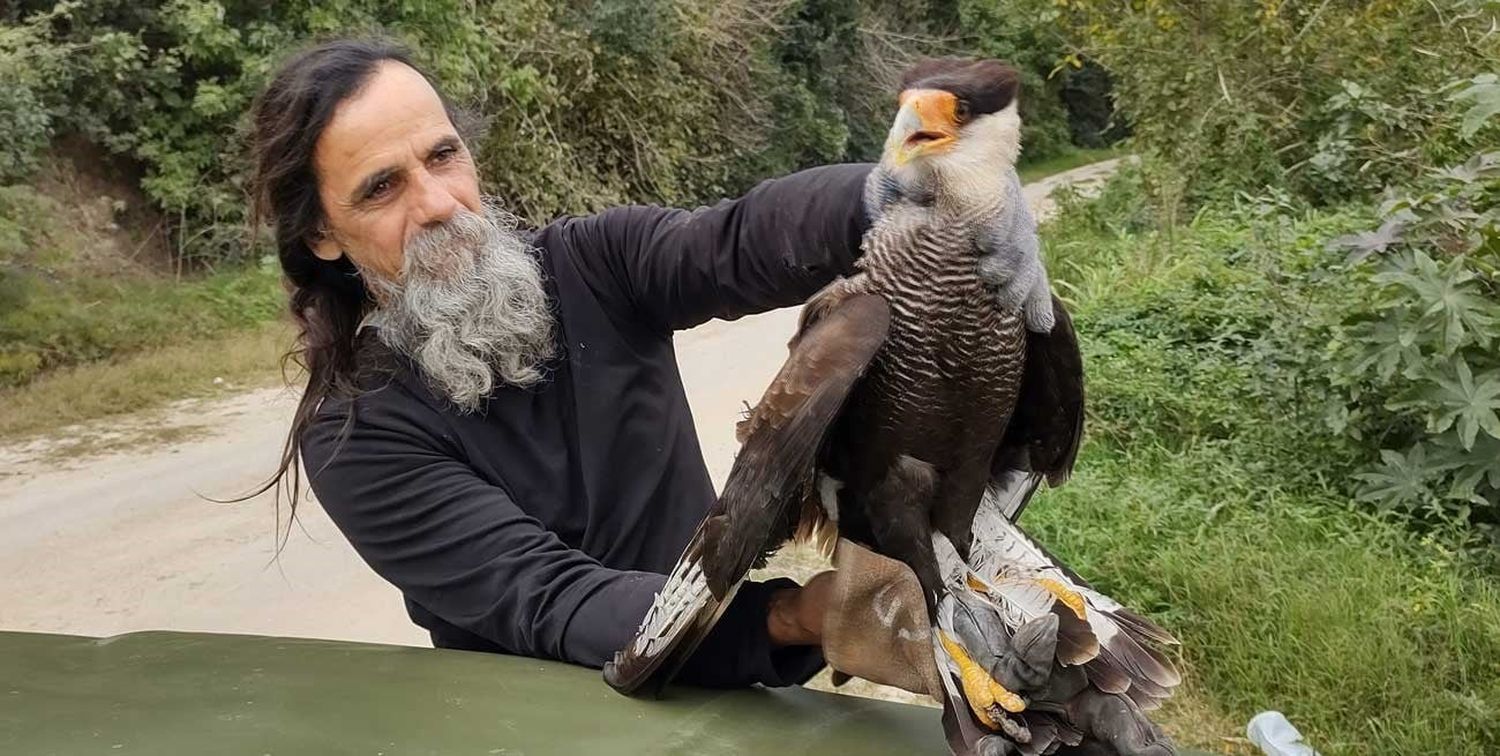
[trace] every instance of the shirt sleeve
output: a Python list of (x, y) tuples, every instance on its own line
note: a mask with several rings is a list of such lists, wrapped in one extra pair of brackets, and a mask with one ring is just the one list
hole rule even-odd
[[(582, 551), (570, 547), (511, 500), (504, 490), (481, 479), (429, 429), (442, 427), (440, 418), (419, 416), (423, 406), (413, 399), (409, 408), (394, 402), (359, 402), (355, 420), (348, 422), (350, 402), (328, 400), (303, 438), (303, 460), (314, 494), (363, 560), (410, 599), (447, 622), (495, 643), (507, 652), (598, 667), (629, 642), (666, 577), (654, 573), (609, 569)], [(712, 686), (783, 685), (803, 682), (823, 664), (817, 648), (772, 648), (766, 625), (767, 602), (774, 583), (746, 585), (678, 678), (686, 682)]]
[(846, 164), (815, 168), (762, 182), (742, 197), (690, 211), (649, 206), (628, 206), (611, 209), (592, 216), (560, 220), (544, 232), (560, 235), (597, 297), (662, 331), (684, 330), (712, 318), (728, 319), (800, 303), (836, 277), (852, 271), (868, 221), (863, 204), (863, 183), (872, 165)]

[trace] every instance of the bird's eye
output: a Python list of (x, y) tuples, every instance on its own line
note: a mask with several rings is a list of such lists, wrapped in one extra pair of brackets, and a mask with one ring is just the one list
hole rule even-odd
[(970, 115), (970, 109), (969, 102), (965, 99), (960, 98), (956, 100), (955, 109), (955, 117), (957, 121), (962, 122), (967, 121)]

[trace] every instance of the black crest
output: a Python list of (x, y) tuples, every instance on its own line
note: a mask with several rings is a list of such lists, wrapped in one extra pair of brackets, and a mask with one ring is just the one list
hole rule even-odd
[(901, 80), (901, 90), (916, 89), (935, 89), (951, 92), (966, 105), (969, 113), (976, 116), (997, 112), (1008, 106), (1017, 96), (1020, 84), (1020, 75), (1014, 68), (994, 59), (952, 58), (937, 58), (921, 61), (906, 71)]

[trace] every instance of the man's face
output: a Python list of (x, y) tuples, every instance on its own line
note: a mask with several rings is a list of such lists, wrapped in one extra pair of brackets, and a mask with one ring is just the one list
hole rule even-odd
[(318, 257), (330, 261), (347, 254), (362, 272), (396, 282), (401, 276), (404, 248), (420, 231), (444, 224), (461, 209), (483, 214), (477, 174), (471, 157), (434, 90), (420, 74), (401, 63), (385, 61), (357, 94), (341, 103), (317, 142), (314, 159), (327, 226), (322, 236), (308, 240)]

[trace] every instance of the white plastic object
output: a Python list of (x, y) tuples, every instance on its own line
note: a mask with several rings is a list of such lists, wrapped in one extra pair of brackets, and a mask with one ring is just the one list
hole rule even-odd
[(1254, 716), (1247, 725), (1247, 738), (1267, 756), (1320, 756), (1311, 746), (1303, 742), (1301, 734), (1291, 722), (1279, 711), (1263, 711)]

